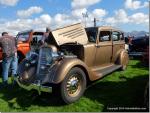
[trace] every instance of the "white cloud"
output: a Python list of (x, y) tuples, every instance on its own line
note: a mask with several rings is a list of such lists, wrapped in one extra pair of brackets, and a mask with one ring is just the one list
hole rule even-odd
[(31, 6), (33, 7), (28, 8), (30, 9), (17, 11), (17, 15), (22, 18), (25, 18), (30, 16), (34, 14), (40, 13), (44, 10), (40, 7), (36, 6)]
[(92, 13), (95, 18), (101, 18), (105, 16), (107, 15), (105, 14), (109, 13), (105, 10), (103, 9), (95, 9)]
[(93, 5), (101, 1), (102, 0), (72, 0), (71, 6), (73, 7), (71, 8), (78, 9), (87, 8), (88, 6)]
[(79, 22), (79, 20), (78, 19), (73, 17), (72, 15), (63, 14), (57, 13), (59, 14), (56, 14), (53, 18), (52, 24), (51, 24), (53, 28), (63, 27), (64, 26), (75, 23)]
[[(53, 28), (56, 28), (65, 26), (71, 24), (79, 22), (84, 23), (85, 21), (85, 19), (84, 19), (82, 14), (87, 12), (89, 17), (88, 19), (87, 17), (87, 25), (93, 25), (93, 21), (92, 23), (94, 17), (102, 18), (103, 17), (106, 15), (106, 11), (103, 9), (97, 9), (92, 12), (88, 12), (87, 9), (88, 7), (97, 3), (101, 1), (102, 0), (73, 0), (71, 4), (73, 9), (72, 9), (71, 13), (68, 14), (62, 13), (63, 14), (59, 13), (55, 15), (54, 16), (51, 21), (51, 25), (49, 25)], [(35, 22), (39, 22), (38, 19), (35, 19)], [(47, 20), (46, 18), (45, 20)]]
[(0, 23), (1, 28), (0, 26), (0, 32), (6, 31), (10, 34), (13, 34), (14, 35), (19, 31), (26, 29), (31, 29), (32, 21), (33, 20), (28, 19), (26, 20), (19, 19), (12, 21), (8, 21), (4, 23)]
[(128, 23), (129, 22), (127, 12), (126, 14), (125, 10), (121, 9), (115, 12), (116, 17), (115, 15), (115, 17), (118, 22), (123, 23)]
[(54, 21), (59, 23), (67, 19), (68, 17), (69, 16), (65, 14), (61, 14), (59, 13), (54, 16)]
[[(102, 19), (107, 13), (104, 9), (96, 9), (92, 11), (88, 11), (88, 8), (93, 5), (98, 3), (102, 1), (100, 0), (72, 0), (72, 1), (71, 5), (73, 9), (70, 16), (71, 16), (72, 21), (74, 21), (81, 22), (85, 24), (86, 22), (86, 26), (93, 26), (93, 22), (94, 16), (96, 19), (97, 17), (100, 22)], [(83, 14), (87, 14), (87, 17), (85, 18), (84, 19)]]
[(106, 23), (114, 26), (119, 25), (127, 24), (131, 24), (135, 25), (138, 24), (146, 26), (150, 25), (149, 24), (149, 18), (148, 14), (141, 13), (137, 13), (130, 15), (126, 15), (128, 14), (124, 11), (126, 10), (121, 9), (117, 11), (115, 11), (115, 15), (113, 17), (109, 17), (105, 19), (105, 21)]
[(137, 24), (143, 24), (148, 25), (149, 23), (149, 15), (141, 13), (136, 13), (132, 15), (129, 17), (130, 22)]
[(20, 0), (0, 0), (0, 4), (10, 6), (15, 6), (18, 2)]
[(147, 7), (148, 7), (148, 2), (144, 2), (142, 5), (142, 2), (138, 0), (126, 0), (125, 3), (125, 8), (133, 10), (142, 8)]
[(117, 23), (117, 19), (116, 21), (115, 17), (109, 17), (105, 19), (106, 24), (115, 25)]
[(40, 16), (40, 19), (43, 23), (44, 21), (44, 24), (50, 25), (51, 21), (51, 17), (47, 14), (44, 14)]
[(114, 17), (109, 17), (106, 19), (106, 23), (113, 25), (119, 23), (120, 23), (124, 24), (129, 22), (128, 16), (126, 12), (124, 11), (126, 10), (120, 9), (117, 11), (115, 11), (115, 13)]
[[(72, 15), (69, 15), (72, 17), (70, 18), (79, 22), (83, 22), (85, 25), (85, 20), (86, 22), (86, 26), (93, 26), (93, 19), (96, 18), (100, 21), (102, 21), (102, 19), (106, 16), (108, 12), (106, 10), (102, 9), (95, 9), (91, 12), (87, 12), (89, 11), (85, 8), (81, 9), (75, 9), (72, 11)], [(86, 21), (85, 18), (83, 16), (83, 12), (85, 14), (87, 14)]]
[(0, 23), (0, 32), (6, 31), (9, 32), (9, 33), (14, 35), (19, 31), (30, 29), (44, 29), (49, 26), (50, 26), (51, 22), (51, 16), (47, 14), (45, 14), (41, 15), (39, 18), (29, 19), (19, 19), (12, 21), (8, 21), (4, 23)]
[(83, 17), (83, 13), (87, 13), (87, 9), (85, 8), (81, 8), (83, 9), (76, 9), (72, 11), (72, 16), (75, 18), (82, 18)]

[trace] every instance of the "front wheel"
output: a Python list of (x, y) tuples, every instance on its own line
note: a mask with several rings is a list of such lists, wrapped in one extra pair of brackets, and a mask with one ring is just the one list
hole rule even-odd
[(83, 70), (77, 67), (75, 67), (71, 69), (68, 73), (65, 78), (60, 85), (60, 91), (61, 97), (65, 103), (70, 104), (68, 103), (72, 103), (80, 99), (80, 98), (83, 94), (86, 88), (86, 76)]

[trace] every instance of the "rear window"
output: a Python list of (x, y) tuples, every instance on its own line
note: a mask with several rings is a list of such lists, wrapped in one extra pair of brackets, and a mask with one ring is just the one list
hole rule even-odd
[(119, 41), (120, 39), (120, 33), (118, 32), (113, 32), (112, 35), (112, 40), (115, 41)]
[(117, 41), (124, 40), (123, 33), (117, 32), (118, 31), (113, 31), (112, 35), (112, 39), (113, 41)]

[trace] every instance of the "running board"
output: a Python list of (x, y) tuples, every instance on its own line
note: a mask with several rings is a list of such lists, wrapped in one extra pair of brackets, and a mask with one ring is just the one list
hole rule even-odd
[(104, 76), (111, 73), (116, 70), (122, 67), (121, 65), (114, 65), (116, 64), (108, 66), (105, 68), (94, 71), (99, 78), (103, 77)]

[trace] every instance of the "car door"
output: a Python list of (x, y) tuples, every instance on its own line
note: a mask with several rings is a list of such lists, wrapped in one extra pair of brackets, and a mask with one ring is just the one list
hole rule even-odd
[(104, 64), (108, 64), (111, 63), (112, 55), (112, 47), (111, 34), (111, 30), (106, 30), (104, 31), (100, 31), (99, 33), (98, 40), (99, 40), (96, 46), (96, 55), (95, 62), (95, 66), (99, 66)]
[(120, 50), (125, 48), (125, 45), (123, 33), (119, 31), (112, 31), (112, 35), (113, 47), (113, 56), (112, 61), (115, 62), (115, 60)]

